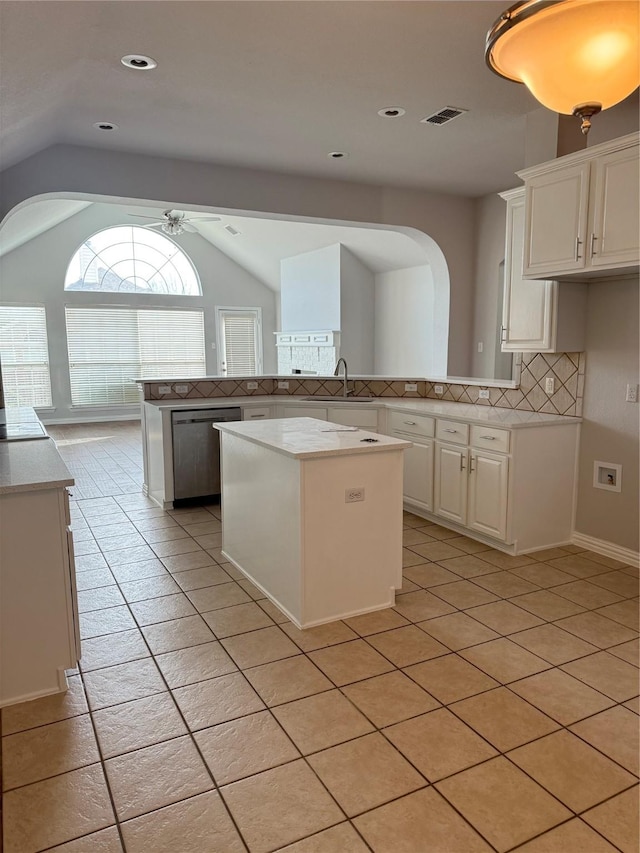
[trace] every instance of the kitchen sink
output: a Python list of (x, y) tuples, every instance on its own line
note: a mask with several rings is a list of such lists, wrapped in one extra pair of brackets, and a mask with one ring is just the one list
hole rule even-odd
[(370, 403), (374, 401), (374, 397), (345, 397), (321, 396), (315, 395), (317, 396), (310, 396), (302, 398), (304, 401), (315, 402), (323, 402), (340, 403), (338, 404), (347, 403), (349, 404), (354, 403)]

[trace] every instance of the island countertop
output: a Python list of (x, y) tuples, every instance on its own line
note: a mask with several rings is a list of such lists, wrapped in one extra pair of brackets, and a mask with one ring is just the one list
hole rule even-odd
[(221, 432), (240, 437), (288, 456), (299, 459), (306, 459), (407, 449), (411, 446), (410, 442), (379, 434), (372, 433), (358, 428), (337, 425), (324, 421), (306, 417), (271, 420), (217, 423), (212, 425)]

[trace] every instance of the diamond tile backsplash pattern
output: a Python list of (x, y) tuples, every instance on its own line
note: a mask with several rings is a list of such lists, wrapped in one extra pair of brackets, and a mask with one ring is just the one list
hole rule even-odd
[[(484, 386), (422, 380), (413, 378), (391, 380), (371, 378), (349, 381), (355, 396), (368, 396), (388, 398), (414, 398), (441, 399), (449, 401), (579, 417), (582, 413), (586, 353), (527, 353), (522, 356), (520, 387), (516, 389), (489, 387), (489, 399), (478, 399), (478, 393)], [(306, 377), (298, 378), (289, 375), (280, 377), (288, 382), (288, 389), (277, 389), (277, 377), (257, 377), (253, 379), (218, 379), (179, 382), (189, 387), (186, 393), (176, 394), (174, 384), (170, 394), (159, 394), (160, 385), (169, 383), (146, 382), (143, 387), (145, 400), (197, 399), (223, 397), (312, 395), (323, 396), (341, 396), (343, 389), (342, 379)], [(547, 377), (555, 379), (555, 393), (548, 396), (544, 389)], [(405, 391), (405, 381), (417, 384), (417, 391)], [(257, 382), (257, 388), (248, 390), (246, 382)], [(435, 386), (442, 386), (443, 394), (436, 394)]]

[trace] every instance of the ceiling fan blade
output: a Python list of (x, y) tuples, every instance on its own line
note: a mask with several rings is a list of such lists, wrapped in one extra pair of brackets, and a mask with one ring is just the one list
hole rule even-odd
[(160, 222), (155, 222), (157, 223), (152, 223), (144, 226), (142, 227), (149, 228), (161, 228), (165, 224)]
[(189, 220), (181, 220), (179, 224), (180, 224), (185, 231), (191, 233), (199, 233), (196, 227), (191, 224)]
[(191, 217), (185, 220), (186, 221), (190, 222), (221, 221), (221, 217), (199, 217), (195, 218)]
[(156, 216), (152, 216), (136, 214), (129, 214), (130, 216), (138, 218), (144, 218), (149, 219), (156, 220), (160, 217)]

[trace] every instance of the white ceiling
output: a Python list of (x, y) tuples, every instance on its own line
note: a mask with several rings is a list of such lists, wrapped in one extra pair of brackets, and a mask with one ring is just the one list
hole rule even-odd
[[(4, 167), (54, 143), (65, 142), (349, 180), (419, 187), (477, 197), (512, 185), (514, 171), (524, 166), (525, 114), (539, 106), (524, 88), (496, 77), (484, 66), (484, 35), (495, 19), (509, 4), (509, 0), (411, 0), (301, 0), (290, 2), (259, 0), (148, 2), (144, 0), (77, 2), (3, 0), (0, 4), (0, 48), (3, 89), (1, 135)], [(420, 119), (448, 105), (466, 108), (470, 112), (442, 128), (419, 123)], [(136, 52), (149, 54), (159, 62), (156, 71), (128, 71), (119, 62), (122, 55)], [(407, 115), (394, 120), (380, 118), (376, 111), (387, 106), (403, 106)], [(110, 134), (93, 129), (94, 121), (115, 121), (121, 129)], [(326, 154), (337, 149), (351, 153), (347, 160), (329, 160)]]
[(35, 202), (20, 208), (12, 213), (2, 224), (0, 231), (0, 256), (5, 254), (34, 238), (40, 234), (59, 224), (90, 205), (89, 201), (61, 199)]

